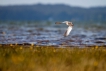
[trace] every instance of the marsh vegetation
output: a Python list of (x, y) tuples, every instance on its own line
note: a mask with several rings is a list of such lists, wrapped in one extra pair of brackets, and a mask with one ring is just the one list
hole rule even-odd
[(98, 47), (98, 46), (87, 48), (89, 47), (84, 48), (80, 48), (76, 47), (72, 48), (68, 47), (64, 48), (59, 48), (51, 46), (45, 46), (47, 47), (41, 46), (35, 46), (31, 45), (29, 46), (21, 45), (0, 45), (0, 71), (24, 71), (22, 70), (27, 71), (71, 71), (69, 70), (74, 71), (105, 71), (106, 69), (106, 49), (103, 47)]

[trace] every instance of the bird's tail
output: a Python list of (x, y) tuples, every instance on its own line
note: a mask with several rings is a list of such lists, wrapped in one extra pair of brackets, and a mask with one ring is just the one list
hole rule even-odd
[(55, 24), (61, 24), (61, 22), (55, 22)]

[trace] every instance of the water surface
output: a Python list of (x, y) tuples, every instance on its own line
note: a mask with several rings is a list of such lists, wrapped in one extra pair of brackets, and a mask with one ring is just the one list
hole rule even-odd
[(36, 45), (44, 45), (49, 46), (47, 45), (62, 46), (96, 46), (94, 45), (102, 46), (106, 46), (106, 27), (105, 23), (83, 23), (85, 22), (81, 23), (75, 22), (74, 25), (73, 29), (69, 36), (68, 37), (64, 37), (63, 35), (66, 30), (68, 26), (64, 25), (66, 24), (58, 25), (54, 24), (54, 22), (1, 22), (0, 25), (0, 44), (17, 44), (15, 43), (20, 44), (32, 44), (32, 43)]

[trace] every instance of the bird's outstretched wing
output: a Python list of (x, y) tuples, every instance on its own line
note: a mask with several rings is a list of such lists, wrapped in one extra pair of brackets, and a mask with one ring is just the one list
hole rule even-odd
[(69, 26), (64, 34), (65, 37), (68, 36), (72, 29), (72, 28), (73, 27)]
[(55, 24), (61, 24), (61, 22), (55, 22)]

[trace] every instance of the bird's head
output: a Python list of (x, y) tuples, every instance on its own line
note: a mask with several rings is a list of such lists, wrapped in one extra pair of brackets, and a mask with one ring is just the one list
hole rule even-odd
[(67, 23), (71, 26), (74, 26), (72, 22)]

